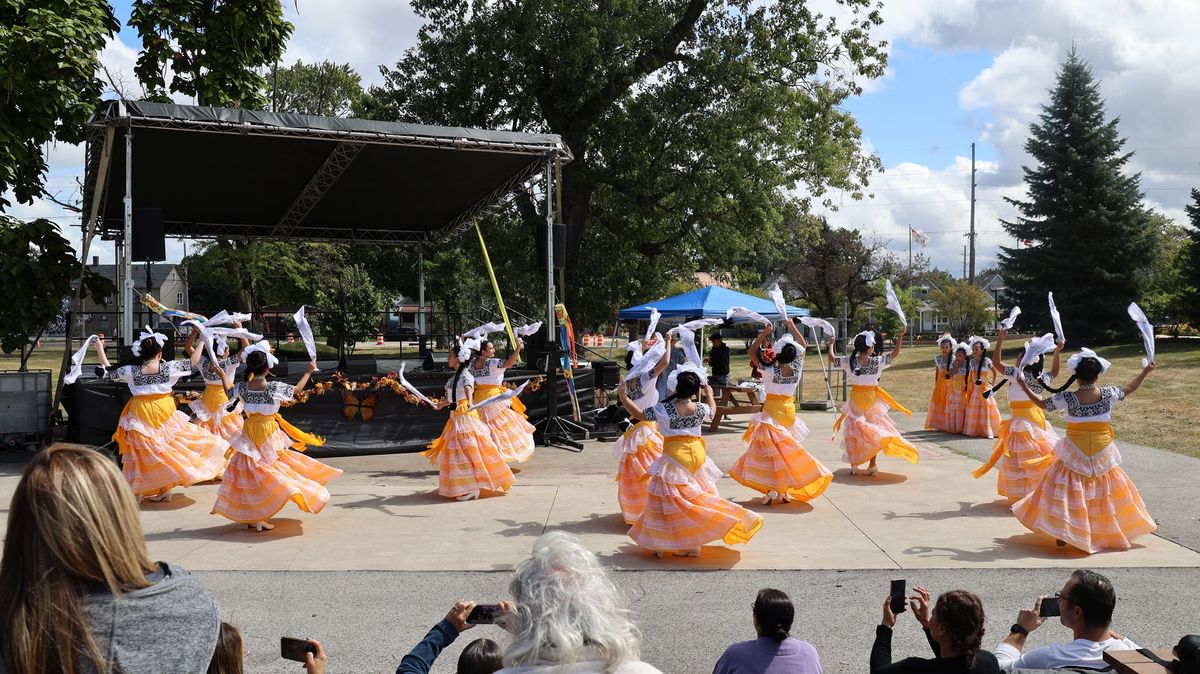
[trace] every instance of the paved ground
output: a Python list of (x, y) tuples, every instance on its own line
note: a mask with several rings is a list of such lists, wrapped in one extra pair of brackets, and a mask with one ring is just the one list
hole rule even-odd
[[(217, 487), (208, 485), (188, 489), (169, 504), (146, 504), (143, 518), (152, 557), (175, 561), (195, 571), (217, 595), (226, 619), (243, 627), (250, 642), (250, 671), (287, 672), (295, 667), (278, 659), (278, 636), (315, 636), (329, 644), (336, 672), (388, 672), (458, 596), (487, 601), (502, 598), (510, 570), (542, 532), (555, 527), (575, 532), (604, 560), (634, 600), (635, 615), (646, 634), (644, 657), (665, 672), (707, 672), (727, 643), (752, 637), (748, 609), (758, 588), (772, 585), (789, 591), (799, 607), (795, 634), (818, 645), (827, 672), (863, 672), (888, 579), (899, 576), (937, 591), (960, 587), (979, 592), (989, 612), (989, 633), (1001, 638), (1020, 607), (1058, 589), (1072, 567), (1103, 567), (1113, 578), (1121, 598), (1119, 628), (1138, 642), (1158, 647), (1196, 630), (1200, 533), (1194, 490), (1196, 459), (1125, 445), (1126, 467), (1161, 524), (1161, 537), (1145, 537), (1134, 550), (1086, 556), (1060, 548), (1020, 527), (994, 492), (995, 474), (975, 481), (969, 473), (990, 449), (990, 442), (917, 432), (921, 419), (901, 420), (923, 453), (917, 466), (884, 458), (880, 477), (850, 477), (829, 438), (833, 415), (807, 412), (803, 417), (813, 431), (805, 446), (838, 473), (827, 494), (813, 503), (764, 508), (752, 502), (752, 493), (729, 479), (721, 480), (721, 494), (763, 513), (767, 523), (751, 544), (734, 549), (709, 545), (700, 559), (656, 559), (632, 546), (616, 513), (610, 444), (590, 443), (581, 455), (543, 447), (522, 469), (512, 494), (468, 503), (454, 503), (433, 495), (437, 474), (417, 455), (332, 459), (347, 474), (333, 483), (334, 503), (317, 517), (286, 509), (269, 535), (246, 532), (208, 513)], [(728, 467), (742, 449), (737, 426), (710, 437), (710, 453), (721, 467)], [(910, 621), (897, 632), (896, 655), (925, 654), (918, 628)], [(19, 464), (0, 465), (0, 501), (7, 501), (16, 482)], [(1035, 634), (1035, 644), (1064, 637), (1063, 629), (1050, 626)], [(453, 672), (454, 648), (435, 671)], [(483, 626), (467, 634), (472, 638), (494, 630)]]

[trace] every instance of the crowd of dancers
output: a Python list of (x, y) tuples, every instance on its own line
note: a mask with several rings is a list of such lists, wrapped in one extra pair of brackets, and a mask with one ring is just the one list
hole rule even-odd
[[(1001, 356), (1007, 330), (1001, 329), (991, 358), (989, 340), (974, 335), (961, 344), (948, 334), (940, 338), (926, 429), (996, 439), (992, 455), (973, 475), (978, 478), (998, 467), (997, 489), (1022, 525), (1081, 550), (1123, 549), (1157, 527), (1121, 464), (1111, 425), (1111, 408), (1137, 389), (1154, 364), (1148, 361), (1139, 376), (1123, 388), (1097, 384), (1110, 363), (1086, 348), (1068, 360), (1069, 380), (1056, 388), (1063, 342), (1048, 335), (1021, 349), (1013, 365)], [(97, 353), (109, 379), (126, 384), (133, 395), (122, 412), (115, 436), (126, 477), (138, 499), (169, 500), (173, 489), (219, 478), (220, 486), (212, 512), (262, 532), (273, 527), (269, 520), (291, 501), (304, 511), (318, 514), (331, 498), (326, 485), (342, 473), (302, 453), (324, 440), (289, 424), (278, 411), (308, 385), (317, 364), (313, 360), (295, 386), (270, 379), (276, 360), (265, 340), (234, 326), (198, 347), (194, 331), (185, 348), (188, 359), (162, 361), (163, 335), (146, 328), (133, 347), (134, 361), (112, 368), (98, 340)], [(630, 344), (629, 368), (617, 393), (633, 423), (614, 445), (619, 509), (634, 542), (657, 555), (697, 556), (707, 543), (741, 544), (750, 541), (763, 525), (762, 515), (720, 496), (716, 483), (726, 474), (707, 455), (703, 432), (716, 407), (704, 364), (695, 349), (694, 325), (686, 324)], [(533, 431), (519, 398), (504, 385), (505, 372), (520, 360), (522, 344), (517, 338), (507, 359), (499, 359), (484, 326), (459, 339), (446, 358), (452, 372), (440, 401), (424, 400), (436, 409), (451, 409), (442, 434), (422, 453), (438, 470), (438, 494), (461, 502), (508, 491), (516, 480), (509, 464), (527, 461), (534, 453)], [(768, 322), (748, 349), (751, 365), (762, 374), (766, 398), (742, 437), (746, 449), (726, 471), (734, 480), (762, 494), (761, 504), (816, 500), (833, 481), (833, 473), (802, 446), (810, 431), (797, 415), (794, 400), (803, 372), (808, 342), (792, 320), (785, 320), (786, 333), (772, 341), (774, 327)], [(919, 450), (902, 435), (888, 414), (893, 410), (912, 415), (880, 385), (880, 376), (901, 357), (903, 328), (887, 353), (872, 330), (853, 336), (847, 356), (836, 355), (834, 338), (828, 337), (829, 365), (845, 374), (850, 392), (833, 427), (851, 474), (876, 475), (880, 454), (917, 464)], [(175, 381), (196, 371), (206, 383), (203, 394), (188, 405), (192, 418), (178, 410), (171, 390)], [(1066, 413), (1068, 429), (1061, 438), (1048, 423), (1044, 410)], [(1010, 419), (1002, 420), (995, 394), (1009, 381)], [(241, 348), (231, 356), (227, 336), (239, 339)], [(671, 365), (678, 344), (687, 362)], [(1045, 355), (1053, 353), (1051, 368), (1044, 370)], [(244, 365), (245, 374), (235, 383), (235, 372)]]

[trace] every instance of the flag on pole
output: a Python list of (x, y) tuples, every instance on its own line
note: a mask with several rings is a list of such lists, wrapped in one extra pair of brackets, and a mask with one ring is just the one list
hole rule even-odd
[(922, 247), (926, 247), (928, 243), (928, 236), (920, 230), (917, 229), (910, 226), (910, 234), (913, 240), (919, 243)]

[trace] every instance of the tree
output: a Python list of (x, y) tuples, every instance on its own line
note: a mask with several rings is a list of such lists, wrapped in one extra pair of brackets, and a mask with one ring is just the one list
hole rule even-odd
[(993, 309), (993, 298), (981, 289), (964, 279), (958, 279), (941, 287), (930, 295), (930, 299), (936, 310), (948, 320), (948, 331), (964, 340), (967, 335), (981, 334), (995, 316)]
[(270, 85), (271, 97), (271, 107), (272, 111), (331, 117), (344, 117), (349, 114), (353, 106), (362, 95), (361, 78), (348, 64), (336, 64), (327, 60), (312, 65), (298, 61), (292, 66), (272, 72)]
[[(567, 279), (582, 291), (566, 296), (573, 315), (582, 322), (608, 319), (620, 304), (654, 294), (672, 280), (749, 258), (787, 234), (786, 227), (809, 203), (791, 195), (798, 185), (818, 200), (832, 187), (858, 195), (878, 160), (862, 150), (858, 125), (840, 103), (861, 91), (859, 80), (882, 75), (886, 56), (869, 33), (882, 21), (874, 0), (840, 0), (842, 23), (816, 13), (805, 1), (756, 4), (741, 0), (649, 0), (621, 3), (562, 0), (486, 3), (467, 0), (414, 0), (413, 10), (425, 19), (418, 42), (362, 101), (356, 114), (378, 119), (558, 133), (575, 156), (562, 170), (562, 220), (567, 226)], [(527, 248), (545, 222), (542, 201), (526, 195), (515, 203), (521, 226), (513, 231)]]
[(1174, 224), (1173, 220), (1160, 213), (1152, 213), (1151, 220), (1157, 239), (1156, 247), (1158, 251), (1150, 268), (1147, 285), (1139, 304), (1154, 325), (1177, 325), (1185, 320), (1186, 280), (1189, 247), (1191, 242), (1187, 228)]
[(370, 273), (360, 265), (350, 265), (339, 268), (323, 279), (316, 293), (316, 306), (323, 313), (314, 325), (314, 329), (324, 329), (328, 345), (338, 346), (337, 337), (341, 336), (341, 345), (349, 353), (353, 353), (357, 341), (371, 337), (382, 326), (383, 312), (391, 300), (370, 283)]
[[(136, 74), (152, 100), (170, 102), (169, 92), (193, 97), (198, 105), (264, 109), (267, 105), (266, 82), (258, 70), (275, 63), (281, 58), (294, 26), (285, 20), (279, 0), (134, 0), (129, 25), (137, 30), (144, 46), (135, 66)], [(172, 75), (169, 85), (164, 77), (169, 66)]]
[[(83, 270), (68, 240), (60, 234), (58, 226), (52, 221), (41, 219), (25, 222), (0, 214), (0, 284), (7, 298), (20, 300), (0, 303), (0, 350), (7, 354), (17, 350), (21, 352), (20, 371), (26, 371), (28, 359), (41, 336), (61, 315), (64, 299), (72, 294), (72, 284)], [(83, 276), (83, 296), (106, 297), (112, 295), (115, 286), (109, 281), (89, 270)]]
[[(899, 334), (901, 324), (898, 316), (886, 306), (886, 299), (885, 280), (881, 278), (875, 281), (872, 287), (875, 294), (874, 304), (876, 308), (874, 314), (875, 323), (880, 331), (885, 334), (894, 337)], [(908, 333), (916, 332), (916, 322), (918, 318), (917, 308), (918, 304), (907, 287), (900, 287), (893, 278), (893, 284), (895, 293), (908, 322)]]
[(1180, 309), (1190, 323), (1194, 326), (1200, 325), (1200, 190), (1192, 189), (1191, 194), (1193, 203), (1186, 206), (1185, 210), (1189, 218), (1191, 227), (1188, 232), (1190, 242), (1183, 252), (1183, 256), (1181, 280), (1181, 294), (1182, 298)]
[(1121, 173), (1134, 153), (1121, 151), (1126, 141), (1118, 135), (1118, 118), (1107, 122), (1099, 87), (1089, 68), (1073, 49), (1058, 74), (1056, 85), (1024, 145), (1037, 164), (1032, 167), (1023, 167), (1029, 200), (1007, 199), (1020, 213), (1014, 221), (1001, 223), (1015, 239), (1034, 241), (1033, 247), (1001, 248), (1000, 264), (1013, 302), (1024, 309), (1020, 319), (1024, 325), (1049, 325), (1046, 291), (1054, 291), (1068, 340), (1093, 342), (1128, 333), (1127, 303), (1140, 298), (1146, 286), (1155, 250), (1156, 235), (1148, 211), (1141, 203), (1140, 176)]
[(784, 268), (781, 285), (788, 297), (799, 297), (813, 306), (817, 315), (825, 317), (841, 316), (843, 302), (847, 303), (849, 317), (854, 318), (860, 306), (877, 297), (874, 285), (882, 276), (885, 257), (883, 244), (878, 241), (864, 242), (860, 231), (831, 227), (822, 219), (814, 239)]
[(11, 188), (18, 202), (27, 204), (43, 194), (43, 183), (47, 167), (44, 149), (48, 142), (81, 143), (86, 137), (85, 121), (100, 99), (104, 85), (95, 75), (100, 67), (98, 56), (105, 43), (120, 27), (108, 2), (101, 0), (61, 0), (51, 3), (32, 0), (0, 0), (0, 75), (0, 156), (0, 213), (12, 205), (4, 196)]

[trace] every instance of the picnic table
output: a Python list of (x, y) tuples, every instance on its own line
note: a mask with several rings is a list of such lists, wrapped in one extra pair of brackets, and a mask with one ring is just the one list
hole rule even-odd
[(762, 411), (763, 405), (758, 402), (756, 388), (745, 388), (735, 385), (713, 387), (715, 400), (717, 405), (708, 432), (714, 432), (718, 430), (721, 420), (727, 416), (737, 414), (752, 414)]

